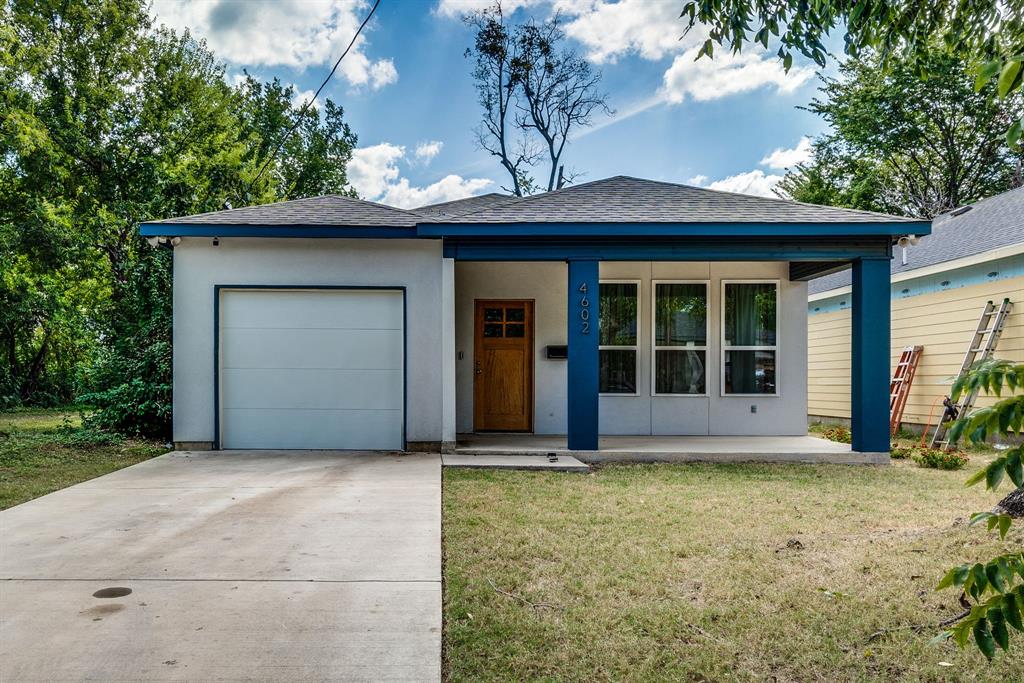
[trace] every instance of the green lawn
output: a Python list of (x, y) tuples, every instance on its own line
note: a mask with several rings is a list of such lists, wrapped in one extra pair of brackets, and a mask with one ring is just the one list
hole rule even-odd
[(81, 429), (78, 413), (45, 409), (0, 413), (0, 509), (4, 509), (51, 492), (110, 472), (166, 452), (166, 448), (154, 443), (134, 440), (126, 440)]
[[(974, 455), (967, 471), (925, 470), (904, 462), (888, 467), (728, 465), (648, 465), (607, 467), (590, 474), (445, 470), (444, 479), (445, 672), (449, 680), (918, 681), (1019, 681), (1024, 670), (1024, 638), (1016, 637), (1016, 648), (990, 665), (974, 650), (959, 651), (954, 644), (928, 645), (939, 621), (960, 611), (954, 592), (932, 590), (948, 566), (995, 555), (1002, 544), (982, 529), (965, 527), (969, 513), (989, 508), (999, 497), (962, 482), (990, 456)], [(1024, 537), (1019, 524), (1004, 543), (1018, 548)], [(897, 630), (872, 638), (876, 630), (916, 626), (925, 628)]]

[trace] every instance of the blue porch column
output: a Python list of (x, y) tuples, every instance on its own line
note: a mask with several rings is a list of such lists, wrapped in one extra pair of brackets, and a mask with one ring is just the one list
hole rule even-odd
[(852, 450), (860, 452), (888, 452), (890, 447), (889, 419), (890, 347), (890, 261), (886, 258), (861, 258), (853, 262), (852, 283), (852, 368), (851, 396)]
[(567, 408), (568, 430), (567, 447), (571, 450), (598, 450), (599, 380), (599, 335), (598, 331), (599, 283), (599, 262), (595, 260), (568, 260), (568, 368), (568, 403)]

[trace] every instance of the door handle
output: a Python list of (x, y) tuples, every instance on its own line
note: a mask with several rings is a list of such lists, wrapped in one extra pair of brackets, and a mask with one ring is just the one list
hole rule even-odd
[(483, 372), (482, 370), (480, 361), (476, 361), (475, 366), (475, 374), (479, 375)]

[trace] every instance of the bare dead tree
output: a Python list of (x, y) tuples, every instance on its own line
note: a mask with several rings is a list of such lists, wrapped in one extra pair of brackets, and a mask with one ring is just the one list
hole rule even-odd
[[(602, 75), (572, 49), (558, 49), (565, 36), (558, 14), (543, 23), (530, 22), (517, 28), (516, 35), (516, 60), (512, 63), (514, 79), (522, 88), (525, 102), (517, 116), (517, 123), (520, 128), (534, 131), (542, 140), (547, 153), (549, 165), (546, 191), (560, 188), (566, 181), (564, 166), (561, 161), (571, 130), (589, 125), (595, 112), (613, 113), (607, 104), (607, 96), (598, 91)], [(576, 176), (570, 172), (568, 181)]]
[(540, 150), (520, 130), (516, 130), (514, 113), (517, 107), (519, 88), (512, 70), (512, 63), (517, 60), (517, 40), (506, 25), (501, 6), (498, 2), (493, 8), (467, 15), (464, 20), (476, 29), (475, 46), (466, 50), (465, 57), (474, 59), (473, 76), (483, 114), (481, 123), (475, 132), (477, 145), (498, 159), (511, 178), (511, 187), (503, 189), (521, 197), (533, 190), (533, 180), (529, 170), (540, 158)]
[[(565, 169), (563, 158), (571, 133), (578, 128), (590, 125), (595, 112), (613, 113), (607, 105), (607, 96), (597, 91), (602, 75), (574, 51), (560, 46), (565, 37), (558, 14), (540, 24), (534, 21), (509, 27), (499, 2), (491, 8), (468, 15), (465, 20), (476, 29), (475, 45), (464, 53), (475, 60), (473, 75), (484, 117), (475, 135), (479, 146), (498, 158), (512, 180), (511, 191), (520, 197), (541, 188), (550, 191), (558, 188), (578, 175)], [(536, 184), (530, 172), (545, 155), (549, 165), (546, 182)]]

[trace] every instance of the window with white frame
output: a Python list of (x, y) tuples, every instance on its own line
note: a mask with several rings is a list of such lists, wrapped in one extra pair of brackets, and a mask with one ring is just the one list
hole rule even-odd
[(722, 395), (773, 395), (778, 393), (777, 377), (778, 331), (777, 301), (778, 297), (778, 281), (723, 281), (722, 314)]
[(708, 283), (703, 281), (653, 281), (653, 324), (652, 395), (706, 395), (706, 377), (708, 318), (707, 314), (708, 296)]
[(635, 281), (601, 281), (599, 287), (599, 393), (633, 395), (637, 394), (639, 283)]

